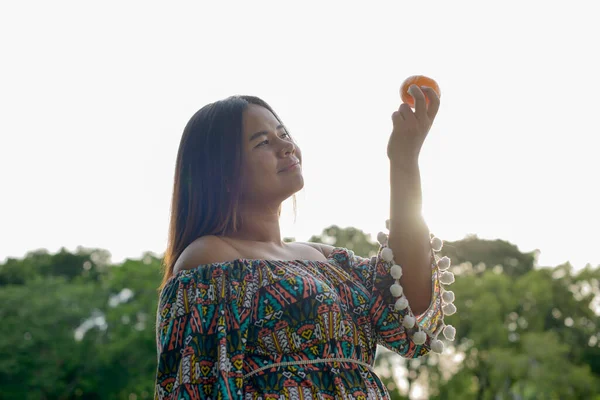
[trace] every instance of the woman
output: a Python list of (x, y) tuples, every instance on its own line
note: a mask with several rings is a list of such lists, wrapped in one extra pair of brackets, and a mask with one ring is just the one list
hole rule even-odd
[(388, 399), (387, 390), (372, 370), (377, 343), (409, 358), (425, 355), (431, 350), (442, 353), (443, 345), (437, 337), (442, 330), (447, 339), (454, 339), (454, 328), (443, 324), (443, 315), (454, 314), (453, 293), (444, 291), (439, 283), (453, 283), (451, 272), (441, 272), (449, 267), (450, 259), (434, 257), (443, 244), (430, 234), (421, 216), (421, 193), (418, 160), (420, 149), (439, 108), (439, 98), (431, 88), (413, 86), (410, 91), (416, 101), (415, 112), (404, 102), (393, 115), (393, 129), (387, 149), (390, 166), (391, 211), (387, 234), (377, 235), (381, 246), (377, 256), (370, 259), (357, 256), (350, 250), (317, 243), (282, 242), (279, 223), (282, 202), (303, 188), (302, 153), (280, 119), (267, 103), (254, 96), (235, 96), (205, 106), (190, 119), (183, 133), (177, 157), (168, 248), (157, 316), (158, 365), (155, 398), (160, 399), (363, 399)]

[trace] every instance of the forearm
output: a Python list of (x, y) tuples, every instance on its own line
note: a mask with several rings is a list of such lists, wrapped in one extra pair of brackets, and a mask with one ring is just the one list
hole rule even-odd
[(404, 293), (415, 315), (422, 313), (428, 308), (431, 300), (431, 250), (429, 230), (422, 216), (422, 195), (420, 173), (418, 162), (407, 164), (401, 164), (390, 163), (390, 221), (388, 245), (394, 254), (394, 262), (402, 266), (403, 274), (400, 280), (401, 285), (404, 289)]

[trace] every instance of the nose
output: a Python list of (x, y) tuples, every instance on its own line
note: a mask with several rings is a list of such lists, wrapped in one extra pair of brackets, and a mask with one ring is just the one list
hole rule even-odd
[(287, 155), (293, 153), (294, 153), (296, 148), (294, 143), (291, 141), (286, 141), (284, 147), (283, 145), (282, 149), (285, 155)]

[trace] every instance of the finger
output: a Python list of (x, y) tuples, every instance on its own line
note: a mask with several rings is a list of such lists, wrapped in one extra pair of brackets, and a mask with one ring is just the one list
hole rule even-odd
[(399, 112), (402, 117), (404, 121), (410, 124), (416, 124), (416, 120), (415, 115), (412, 110), (410, 106), (406, 103), (402, 103), (399, 108)]
[(415, 100), (415, 114), (417, 119), (423, 121), (427, 118), (427, 107), (425, 95), (421, 89), (416, 85), (411, 85), (408, 90), (409, 92)]
[(427, 110), (427, 114), (432, 122), (435, 117), (439, 109), (440, 103), (440, 99), (437, 93), (433, 88), (425, 86), (421, 86), (422, 89), (426, 95), (429, 100), (429, 105)]
[(392, 119), (394, 127), (403, 123), (404, 122), (404, 118), (401, 114), (400, 111), (395, 111), (392, 115)]

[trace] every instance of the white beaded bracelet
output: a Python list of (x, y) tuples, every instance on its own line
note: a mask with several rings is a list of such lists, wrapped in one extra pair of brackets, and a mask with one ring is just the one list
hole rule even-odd
[[(378, 242), (384, 247), (381, 251), (381, 256), (386, 263), (390, 274), (396, 282), (390, 286), (390, 291), (393, 297), (397, 298), (394, 307), (397, 311), (408, 309), (408, 313), (404, 317), (401, 324), (408, 329), (413, 328), (416, 322), (416, 318), (410, 307), (408, 300), (403, 294), (403, 289), (399, 282), (403, 272), (401, 266), (395, 263), (392, 249), (388, 247), (388, 234), (380, 231), (377, 236)], [(451, 325), (445, 325), (442, 318), (443, 329), (438, 330), (435, 335), (418, 326), (418, 331), (413, 335), (412, 339), (415, 344), (420, 345), (424, 344), (427, 339), (427, 335), (432, 338), (430, 347), (433, 352), (441, 354), (444, 349), (444, 345), (442, 341), (436, 338), (442, 330), (444, 335), (447, 340), (452, 341), (455, 339), (456, 329)], [(455, 280), (452, 272), (447, 271), (451, 264), (450, 258), (444, 256), (435, 263), (438, 273), (440, 283), (444, 285), (452, 284)], [(455, 297), (453, 291), (446, 291), (442, 285), (442, 300), (443, 304), (442, 308), (443, 316), (455, 314), (457, 307), (453, 304)], [(437, 252), (441, 251), (443, 244), (442, 240), (432, 235), (430, 242), (433, 252)], [(389, 220), (386, 220), (386, 226), (389, 230)]]

